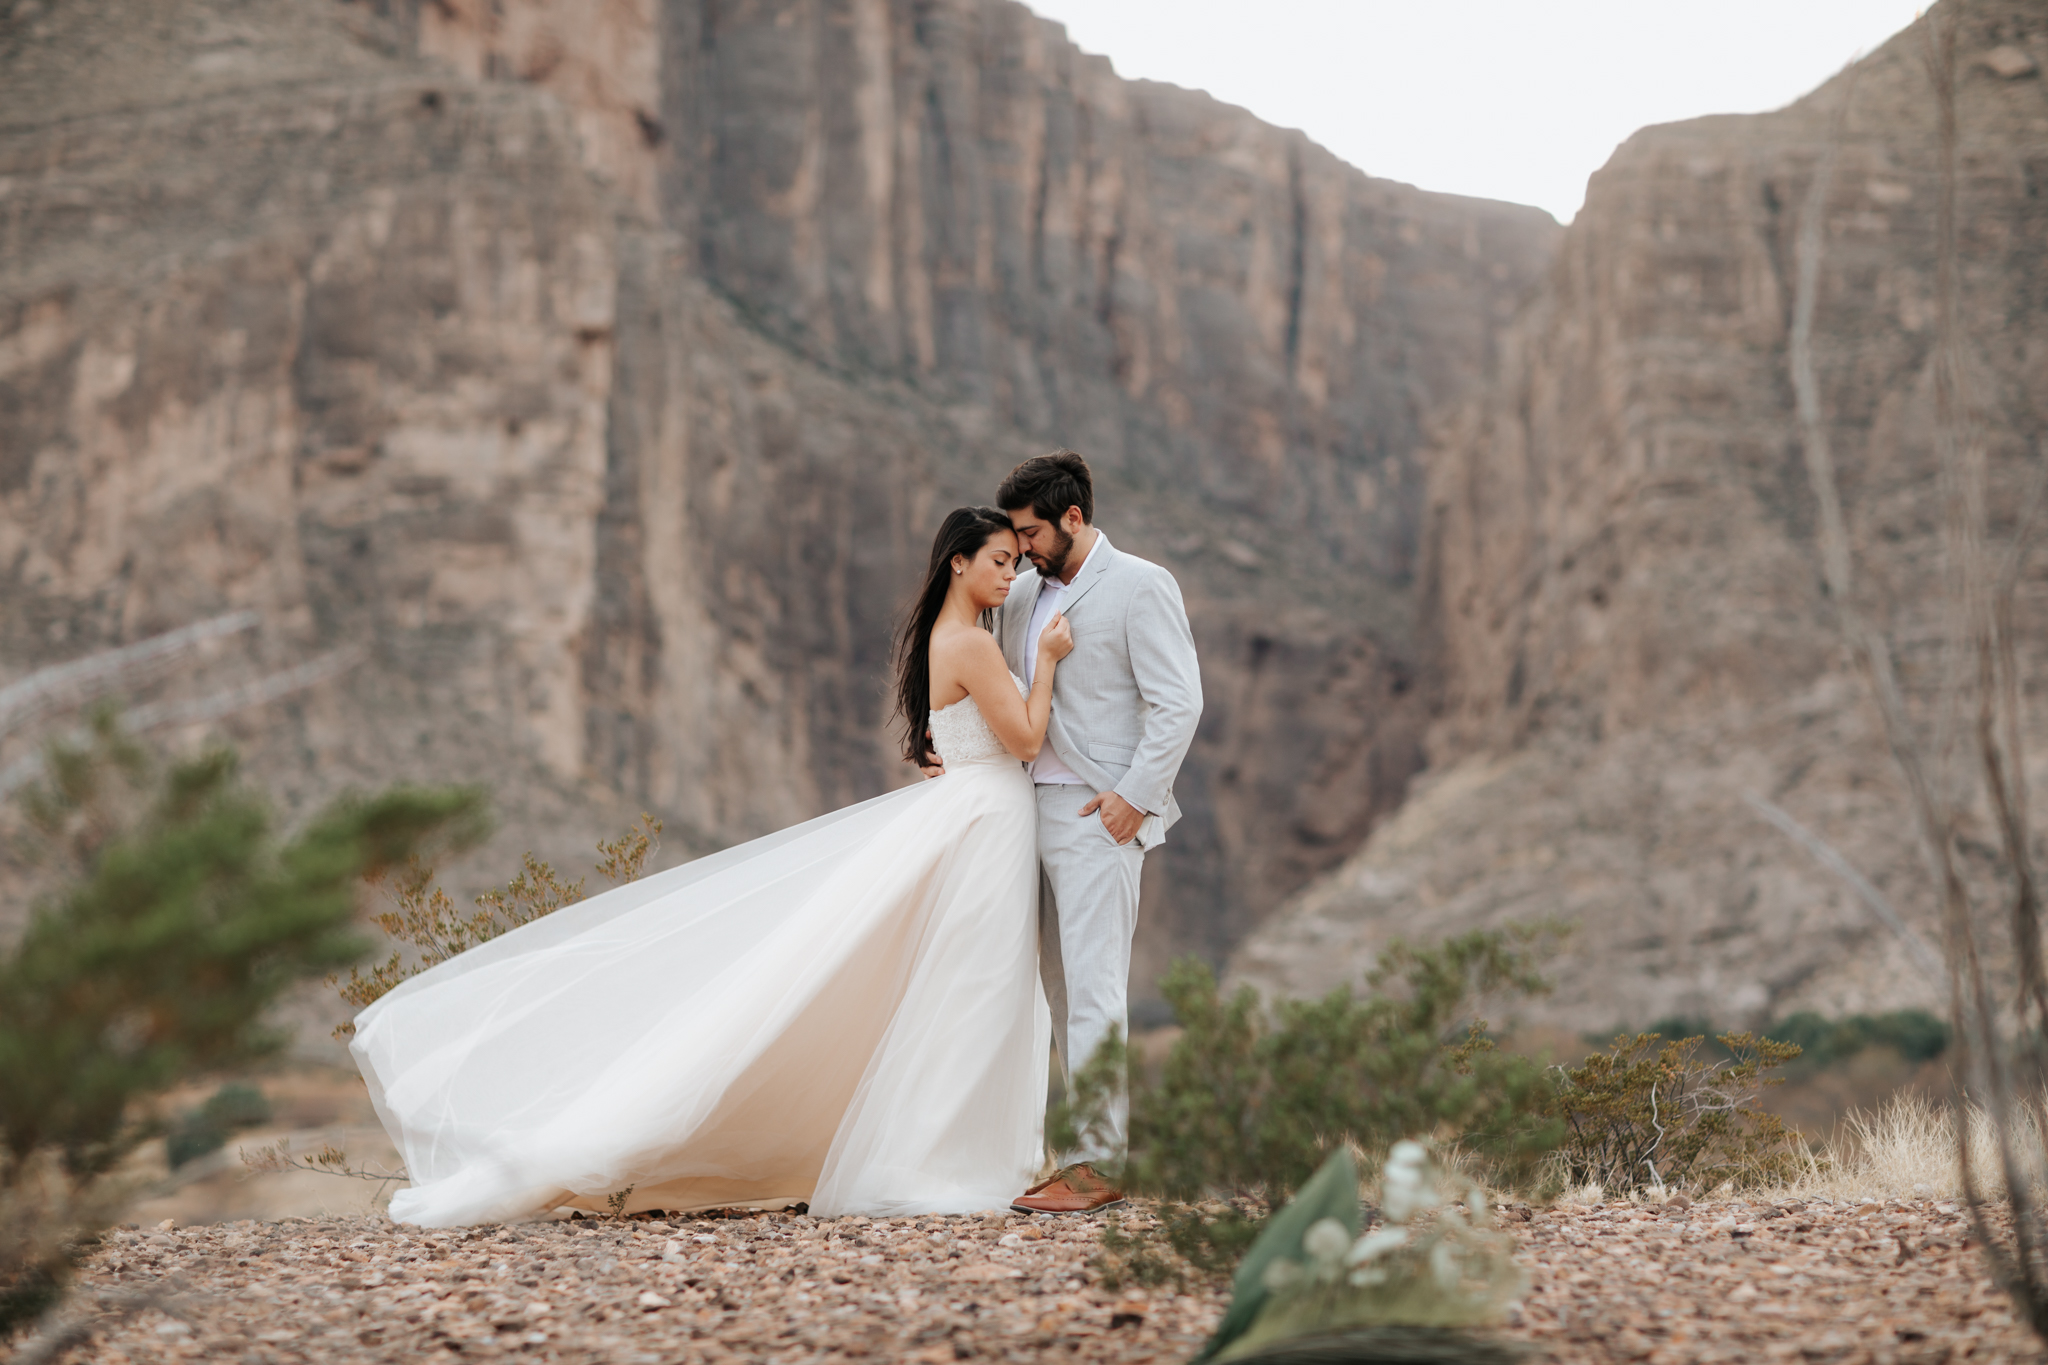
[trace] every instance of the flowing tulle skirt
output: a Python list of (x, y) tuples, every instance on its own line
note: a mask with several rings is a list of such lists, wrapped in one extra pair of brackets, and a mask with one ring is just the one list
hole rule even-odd
[(1036, 969), (1036, 810), (1028, 776), (1013, 759), (962, 764), (939, 777), (599, 895), (482, 945), (403, 984), (360, 1014), (352, 1050), (413, 1183), (391, 1201), (394, 1220), (438, 1226), (505, 1220), (568, 1204), (597, 1210), (623, 1190), (626, 1210), (807, 1203), (820, 1215), (965, 1212), (1006, 1206), (1040, 1167), (1050, 1024)]

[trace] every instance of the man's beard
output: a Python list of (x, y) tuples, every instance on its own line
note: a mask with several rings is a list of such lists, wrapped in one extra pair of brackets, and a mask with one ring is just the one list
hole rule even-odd
[(1074, 544), (1074, 537), (1066, 533), (1055, 523), (1047, 527), (1053, 539), (1053, 550), (1033, 562), (1043, 578), (1059, 578), (1064, 572)]

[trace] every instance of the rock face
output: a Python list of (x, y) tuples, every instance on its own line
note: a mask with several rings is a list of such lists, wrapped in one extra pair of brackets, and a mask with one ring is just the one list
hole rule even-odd
[[(1932, 388), (1939, 163), (1923, 33), (1918, 25), (1812, 96), (1774, 115), (1706, 119), (1639, 132), (1597, 176), (1537, 300), (1504, 339), (1498, 376), (1429, 453), (1424, 588), (1441, 709), (1429, 738), (1431, 769), (1407, 804), (1348, 862), (1295, 900), (1234, 959), (1240, 978), (1274, 989), (1315, 992), (1354, 976), (1387, 939), (1553, 916), (1578, 925), (1553, 973), (1559, 991), (1533, 1014), (1586, 1030), (1684, 1015), (1742, 1027), (1798, 1009), (1879, 1010), (1946, 1000), (1842, 881), (1761, 819), (1749, 796), (1776, 804), (1847, 857), (1935, 944), (1941, 940), (1901, 787), (1820, 585), (1814, 505), (1797, 435), (1787, 349), (1797, 275), (1796, 237), (1824, 153), (1837, 148), (1821, 198), (1822, 248), (1814, 356), (1867, 611), (1890, 629), (1907, 687), (1924, 708), (1947, 674)], [(2010, 535), (2039, 467), (2048, 411), (2048, 109), (2032, 64), (1988, 53), (2048, 54), (2048, 19), (2037, 6), (1978, 0), (1959, 11), (1961, 283), (1975, 419), (1989, 463), (1995, 531)], [(2044, 568), (2034, 555), (2019, 589), (2021, 649), (2040, 677)]]
[(754, 835), (904, 781), (885, 722), (888, 628), (945, 506), (984, 499), (1014, 461), (1058, 443), (1086, 450), (1102, 473), (1099, 521), (1120, 543), (1177, 571), (1194, 615), (1210, 704), (1179, 794), (1190, 815), (1151, 872), (1140, 992), (1171, 951), (1221, 953), (1282, 894), (1339, 857), (1400, 794), (1420, 758), (1413, 609), (1426, 414), (1466, 390), (1549, 256), (1556, 228), (1543, 214), (1371, 181), (1304, 140), (1188, 91), (1126, 82), (1006, 0), (825, 0), (710, 6), (653, 0), (24, 0), (0, 17), (0, 639), (7, 675), (238, 606), (263, 613), (255, 644), (207, 666), (217, 680), (353, 643), (369, 660), (342, 679), (227, 723), (263, 777), (295, 802), (394, 776), (488, 780), (508, 818), (491, 870), (523, 844), (563, 858), (644, 804), (694, 849)]

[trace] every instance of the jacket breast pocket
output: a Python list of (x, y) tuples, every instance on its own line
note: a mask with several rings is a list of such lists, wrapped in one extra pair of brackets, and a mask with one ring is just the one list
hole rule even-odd
[(1115, 619), (1070, 619), (1068, 625), (1078, 647), (1084, 641), (1099, 643), (1115, 641), (1120, 636), (1122, 623)]
[(1122, 769), (1129, 769), (1135, 757), (1135, 746), (1104, 741), (1093, 741), (1088, 744), (1089, 757), (1099, 763)]

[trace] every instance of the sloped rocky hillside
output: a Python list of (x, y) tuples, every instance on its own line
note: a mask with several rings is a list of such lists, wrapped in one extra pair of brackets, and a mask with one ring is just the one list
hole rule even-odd
[(1193, 606), (1210, 706), (1180, 794), (1190, 817), (1153, 874), (1141, 986), (1170, 950), (1219, 954), (1279, 897), (1352, 847), (1420, 762), (1413, 599), (1427, 418), (1483, 372), (1495, 329), (1533, 288), (1556, 238), (1545, 214), (1372, 181), (1304, 140), (1192, 92), (1126, 81), (1008, 0), (797, 0), (713, 6), (667, 0), (17, 0), (0, 11), (0, 667), (5, 677), (235, 607), (263, 614), (254, 643), (208, 663), (201, 690), (349, 645), (365, 660), (343, 677), (227, 722), (265, 780), (300, 804), (345, 785), (406, 776), (490, 781), (509, 820), (486, 873), (523, 845), (563, 858), (643, 804), (671, 820), (669, 854), (750, 836), (904, 780), (882, 723), (888, 627), (941, 508), (985, 497), (1013, 461), (1058, 442), (1086, 450), (1105, 473), (1100, 521), (1120, 543), (1174, 567)]
[[(1946, 998), (1846, 884), (1759, 816), (1751, 796), (1775, 804), (1861, 869), (1931, 943), (1941, 940), (1896, 773), (1824, 598), (1788, 363), (1798, 231), (1819, 164), (1835, 148), (1823, 202), (1814, 357), (1868, 610), (1891, 631), (1907, 688), (1924, 703), (1947, 677), (1933, 396), (1939, 160), (1924, 20), (1806, 99), (1772, 115), (1703, 119), (1639, 132), (1596, 177), (1537, 300), (1504, 339), (1498, 376), (1429, 453), (1424, 588), (1443, 707), (1429, 739), (1432, 771), (1362, 851), (1295, 901), (1235, 958), (1240, 978), (1281, 990), (1318, 991), (1356, 973), (1390, 937), (1555, 916), (1578, 926), (1554, 971), (1560, 989), (1536, 1014), (1586, 1030), (1684, 1015), (1741, 1027), (1807, 1007), (1833, 1013), (1938, 1003)], [(1989, 463), (1995, 532), (2011, 535), (2048, 448), (2048, 88), (2048, 15), (2036, 4), (1950, 0), (1959, 20), (1961, 291), (1974, 417)], [(2037, 552), (2026, 562), (2017, 618), (2028, 673), (2040, 678), (2048, 567)]]

